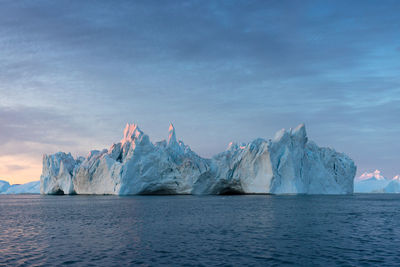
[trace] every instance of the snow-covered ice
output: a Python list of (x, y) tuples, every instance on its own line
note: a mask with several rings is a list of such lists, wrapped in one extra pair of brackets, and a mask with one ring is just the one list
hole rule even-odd
[(355, 179), (354, 184), (354, 191), (357, 193), (400, 193), (400, 175), (395, 175), (392, 179), (384, 177), (379, 170), (375, 170), (375, 171), (370, 173), (366, 172), (361, 175)]
[(10, 186), (9, 182), (1, 180), (0, 181), (0, 193), (7, 191), (7, 190)]
[(42, 194), (114, 194), (118, 195), (139, 194), (228, 194), (235, 193), (246, 194), (250, 193), (297, 194), (347, 194), (353, 192), (353, 181), (357, 167), (349, 157), (330, 148), (322, 148), (308, 140), (304, 124), (299, 125), (296, 129), (278, 131), (273, 140), (257, 139), (247, 144), (230, 143), (227, 150), (209, 159), (200, 157), (181, 141), (177, 140), (174, 125), (169, 126), (168, 140), (152, 143), (147, 135), (143, 133), (136, 124), (127, 124), (121, 141), (102, 151), (95, 150), (90, 152), (87, 157), (73, 158), (71, 154), (61, 152), (51, 155), (44, 155), (40, 189)]
[(388, 184), (388, 180), (384, 177), (382, 176), (380, 171), (378, 170), (374, 170), (376, 171), (370, 173), (366, 172), (364, 173), (360, 176), (355, 179), (354, 184), (354, 191), (360, 193), (382, 192), (383, 188)]
[(8, 182), (0, 180), (0, 194), (39, 194), (40, 192), (40, 181), (36, 181), (30, 182), (24, 184), (20, 184), (10, 185)]

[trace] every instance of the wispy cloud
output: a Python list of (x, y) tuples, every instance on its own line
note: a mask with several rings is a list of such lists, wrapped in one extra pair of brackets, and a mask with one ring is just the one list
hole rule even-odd
[(400, 67), (398, 16), (400, 8), (399, 1), (300, 1), (224, 1), (214, 2), (192, 1), (169, 1), (167, 5), (156, 1), (56, 1), (4, 1), (0, 12), (0, 154), (30, 153), (34, 157), (40, 157), (40, 153), (66, 149), (78, 152), (110, 143), (120, 138), (120, 128), (128, 121), (137, 121), (153, 139), (164, 139), (169, 121), (174, 121), (179, 136), (203, 155), (211, 155), (225, 148), (229, 140), (248, 140), (260, 136), (268, 138), (278, 129), (306, 121), (312, 139), (352, 155), (356, 160), (360, 170), (379, 168), (389, 175), (397, 173), (397, 152), (393, 145), (400, 131), (397, 121), (400, 114), (400, 79), (397, 74)]

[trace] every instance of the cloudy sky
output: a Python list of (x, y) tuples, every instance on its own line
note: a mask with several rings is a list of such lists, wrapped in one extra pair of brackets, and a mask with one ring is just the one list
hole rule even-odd
[(400, 172), (400, 1), (176, 1), (0, 1), (0, 178), (15, 184), (40, 179), (42, 154), (68, 150), (75, 155), (86, 155), (89, 150), (106, 148), (121, 139), (124, 126), (127, 122), (135, 122), (155, 141), (167, 138), (169, 122), (173, 122), (180, 138), (202, 156), (210, 156), (225, 149), (229, 141), (247, 142), (257, 137), (271, 138), (278, 129), (294, 127), (300, 123), (306, 123), (309, 137), (320, 145), (332, 147), (351, 156), (358, 166), (358, 173), (379, 169), (388, 177)]

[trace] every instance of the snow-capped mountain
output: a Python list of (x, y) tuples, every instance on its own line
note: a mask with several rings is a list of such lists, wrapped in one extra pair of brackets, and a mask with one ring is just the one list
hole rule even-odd
[(40, 192), (40, 181), (29, 182), (24, 184), (19, 184), (11, 185), (6, 181), (4, 181), (0, 180), (0, 194), (39, 194)]
[(147, 135), (142, 132), (136, 124), (127, 124), (121, 141), (102, 151), (92, 150), (86, 158), (81, 157), (74, 159), (71, 154), (61, 152), (51, 155), (44, 155), (41, 182), (41, 194), (115, 194), (119, 195), (136, 194), (203, 194), (260, 193), (348, 194), (353, 192), (353, 181), (356, 170), (354, 163), (349, 157), (330, 148), (320, 148), (314, 143), (308, 140), (304, 124), (300, 125), (295, 129), (279, 131), (273, 140), (257, 139), (247, 144), (238, 145), (231, 142), (227, 150), (209, 159), (200, 157), (181, 141), (176, 140), (175, 129), (171, 123), (169, 129), (168, 140), (152, 143)]

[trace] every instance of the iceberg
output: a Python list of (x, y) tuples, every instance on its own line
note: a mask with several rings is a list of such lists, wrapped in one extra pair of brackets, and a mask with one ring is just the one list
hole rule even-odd
[(9, 182), (1, 180), (0, 181), (0, 193), (7, 191), (7, 190), (10, 186)]
[(390, 182), (383, 188), (383, 192), (386, 193), (400, 193), (400, 175), (395, 175)]
[(389, 180), (382, 176), (380, 171), (378, 170), (374, 170), (376, 171), (370, 173), (366, 172), (364, 173), (360, 176), (355, 179), (354, 184), (354, 191), (358, 193), (377, 193), (382, 192), (384, 187), (388, 184)]
[(23, 184), (18, 184), (10, 185), (8, 182), (4, 181), (0, 181), (0, 194), (39, 194), (40, 192), (40, 181), (36, 181), (30, 182)]
[(354, 184), (354, 191), (357, 193), (400, 193), (400, 175), (395, 175), (392, 179), (384, 177), (379, 170), (375, 170), (375, 171), (370, 173), (366, 172), (361, 175), (355, 179)]
[(177, 139), (174, 126), (170, 124), (167, 140), (152, 143), (149, 137), (135, 124), (127, 124), (121, 141), (112, 145), (109, 149), (93, 150), (85, 157), (74, 158), (70, 153), (59, 152), (52, 155), (44, 155), (40, 189), (41, 194), (105, 194), (124, 195), (147, 194), (307, 194), (353, 194), (353, 181), (356, 171), (356, 167), (352, 159), (342, 153), (338, 153), (334, 149), (318, 147), (314, 142), (308, 140), (304, 123), (294, 129), (278, 131), (273, 140), (257, 139), (247, 144), (230, 143), (227, 150), (209, 159), (200, 157), (181, 141)]

